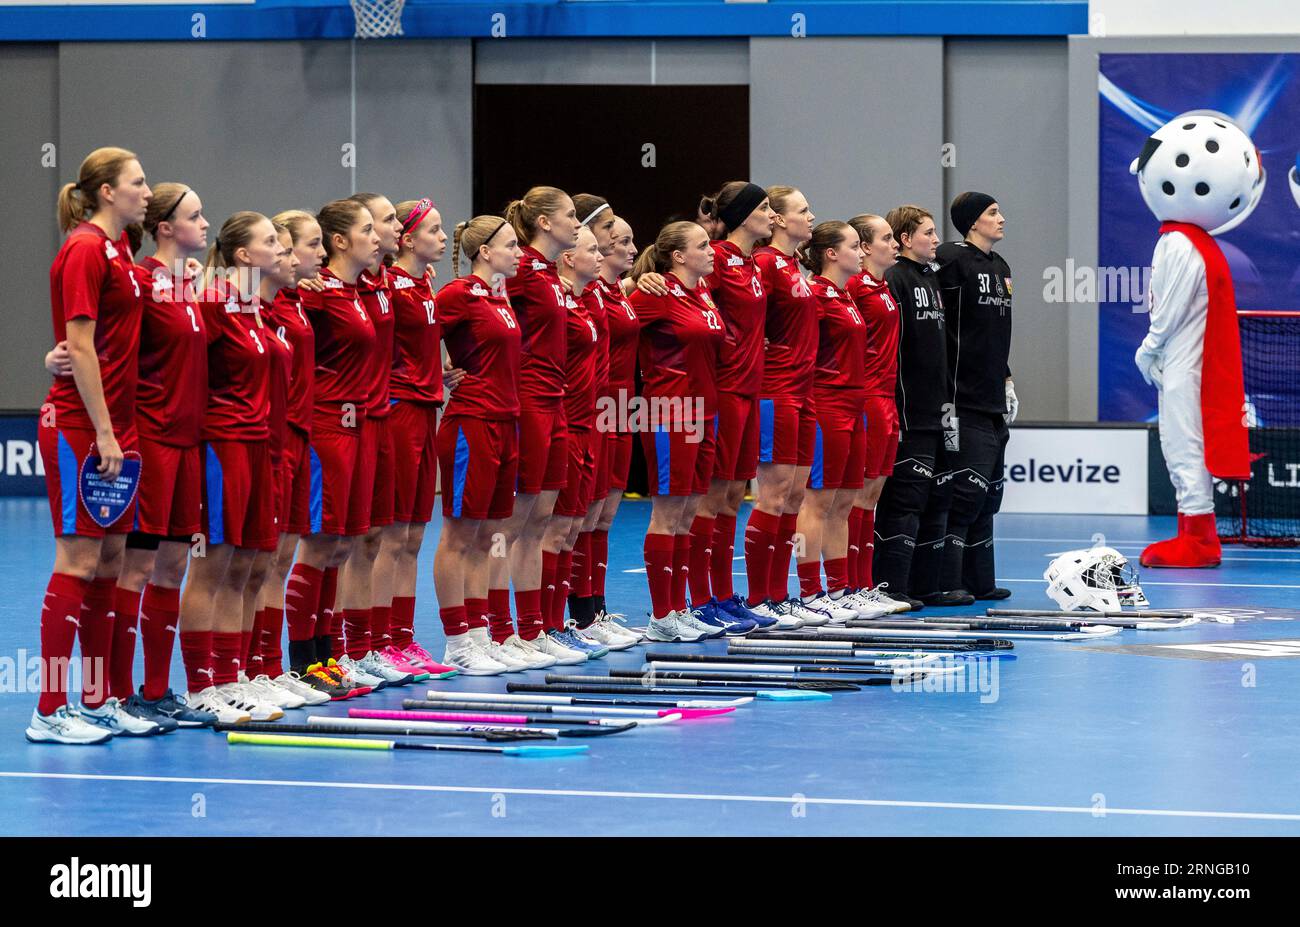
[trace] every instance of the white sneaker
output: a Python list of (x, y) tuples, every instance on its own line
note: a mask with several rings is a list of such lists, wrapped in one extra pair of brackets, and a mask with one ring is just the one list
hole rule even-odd
[(503, 650), (503, 646), (491, 638), (488, 628), (472, 628), (467, 633), (480, 649), (487, 653), (493, 659), (507, 667), (507, 672), (519, 672), (532, 668), (528, 660), (523, 659), (516, 655), (513, 648), (508, 651)]
[(609, 620), (599, 617), (585, 629), (586, 637), (611, 650), (624, 650), (634, 645), (638, 641), (620, 632), (614, 628)]
[(784, 616), (770, 601), (765, 601), (756, 606), (748, 606), (751, 612), (765, 618), (776, 620), (780, 627), (780, 622)]
[(245, 712), (255, 721), (264, 721), (277, 720), (283, 717), (283, 712), (279, 706), (263, 697), (254, 686), (236, 682), (217, 687), (219, 694), (234, 707)]
[(359, 686), (369, 686), (373, 691), (384, 687), (387, 683), (385, 678), (370, 672), (358, 661), (345, 654), (336, 661), (343, 672), (345, 681), (349, 681)]
[(780, 605), (785, 615), (800, 622), (797, 627), (813, 627), (825, 625), (830, 622), (830, 616), (820, 609), (810, 608), (799, 597), (792, 597)]
[(860, 619), (871, 619), (882, 618), (891, 613), (888, 606), (876, 599), (872, 598), (867, 590), (860, 590), (851, 594), (846, 595), (839, 600), (839, 604), (854, 609)]
[(209, 686), (196, 694), (187, 692), (184, 697), (189, 707), (195, 710), (211, 713), (217, 717), (218, 723), (225, 724), (244, 723), (253, 720), (250, 712), (234, 705), (224, 697), (216, 686)]
[(632, 644), (639, 643), (642, 639), (640, 632), (634, 631), (621, 623), (627, 616), (617, 613), (598, 612), (596, 621), (603, 624), (609, 630), (624, 637)]
[(442, 662), (455, 667), (464, 675), (496, 675), (509, 671), (509, 666), (496, 660), (489, 651), (481, 647), (478, 641), (467, 633), (449, 636)]
[(842, 606), (834, 600), (825, 592), (820, 592), (813, 596), (803, 599), (803, 605), (822, 612), (828, 616), (830, 624), (840, 624), (857, 617), (855, 610)]
[(671, 612), (662, 618), (650, 617), (646, 633), (646, 639), (661, 642), (696, 642), (711, 637), (715, 630), (692, 619), (688, 610)]
[(305, 706), (315, 706), (328, 703), (331, 699), (327, 694), (301, 681), (301, 676), (293, 671), (288, 671), (272, 680), (277, 686), (290, 692), (302, 699)]
[(120, 699), (110, 696), (103, 704), (96, 708), (81, 707), (78, 712), (79, 717), (85, 722), (96, 726), (114, 736), (150, 736), (161, 732), (161, 727), (155, 722), (132, 715), (122, 710)]
[(382, 678), (387, 685), (404, 685), (414, 681), (414, 677), (409, 673), (403, 672), (392, 666), (388, 661), (383, 659), (378, 653), (371, 651), (357, 663), (367, 673)]
[(543, 631), (537, 638), (526, 642), (539, 652), (555, 659), (556, 665), (574, 665), (586, 662), (588, 658), (588, 654), (567, 647)]
[(101, 726), (88, 723), (67, 705), (62, 705), (49, 715), (41, 715), (38, 709), (34, 709), (30, 723), (26, 730), (26, 739), (35, 743), (57, 743), (71, 745), (91, 745), (109, 742), (114, 734)]
[(307, 701), (290, 690), (278, 686), (267, 674), (260, 674), (250, 680), (245, 673), (241, 672), (238, 678), (240, 683), (251, 688), (259, 696), (261, 701), (273, 704), (281, 708), (288, 709), (302, 708)]
[(883, 582), (870, 590), (864, 590), (861, 594), (880, 604), (888, 609), (888, 614), (896, 614), (909, 611), (911, 607), (908, 603), (890, 597), (884, 592), (888, 587), (888, 582)]
[(556, 659), (544, 653), (530, 642), (525, 640), (516, 634), (512, 634), (501, 646), (503, 650), (508, 650), (512, 656), (527, 663), (529, 669), (542, 669), (556, 665)]

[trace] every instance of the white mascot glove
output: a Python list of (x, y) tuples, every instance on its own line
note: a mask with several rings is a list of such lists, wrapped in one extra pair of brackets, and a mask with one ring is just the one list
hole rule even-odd
[(1152, 385), (1159, 389), (1162, 383), (1162, 361), (1160, 355), (1147, 349), (1145, 345), (1140, 346), (1135, 356), (1135, 363), (1144, 380), (1148, 385)]
[(1007, 425), (1013, 424), (1018, 416), (1019, 402), (1015, 390), (1013, 381), (1009, 377), (1005, 382), (1005, 392), (1007, 412), (1003, 416)]

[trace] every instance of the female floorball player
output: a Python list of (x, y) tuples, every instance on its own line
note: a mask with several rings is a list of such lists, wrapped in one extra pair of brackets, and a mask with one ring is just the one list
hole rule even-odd
[(643, 397), (651, 406), (649, 428), (642, 433), (653, 509), (643, 548), (652, 609), (646, 636), (652, 641), (691, 642), (723, 635), (725, 629), (698, 620), (686, 606), (686, 590), (691, 567), (691, 526), (713, 473), (718, 355), (725, 334), (720, 312), (701, 280), (714, 269), (714, 253), (705, 230), (694, 222), (673, 222), (662, 228), (654, 244), (638, 257), (632, 274), (637, 278), (652, 272), (662, 275), (663, 296), (637, 288), (630, 300), (642, 326), (638, 352), (643, 381)]
[(208, 389), (202, 428), (203, 554), (192, 558), (180, 610), (180, 636), (192, 707), (215, 713), (221, 721), (244, 719), (271, 720), (282, 716), (283, 710), (238, 680), (246, 652), (243, 599), (257, 552), (274, 550), (277, 544), (268, 427), (271, 356), (254, 281), (259, 274), (276, 273), (281, 251), (271, 220), (256, 212), (238, 212), (225, 221), (209, 252), (207, 286), (200, 299), (207, 345)]
[[(156, 723), (128, 715), (107, 692), (102, 672), (110, 657), (112, 600), (126, 534), (134, 523), (134, 494), (116, 518), (102, 525), (80, 499), (80, 472), (91, 456), (100, 458), (94, 468), (103, 480), (117, 480), (126, 455), (137, 455), (135, 425), (136, 380), (142, 303), (125, 228), (144, 220), (151, 193), (136, 155), (121, 148), (99, 148), (82, 161), (76, 182), (63, 185), (58, 200), (59, 225), (68, 234), (50, 270), (54, 343), (67, 341), (73, 374), (55, 377), (41, 414), (38, 441), (44, 465), (56, 544), (55, 562), (44, 600), (41, 619), (41, 694), (25, 734), (30, 741), (83, 745), (105, 742), (115, 734), (153, 734), (162, 730)], [(72, 709), (67, 702), (67, 689), (74, 639), (80, 637), (83, 662), (82, 709)]]
[[(547, 592), (555, 587), (556, 556), (547, 556), (542, 549), (542, 536), (552, 514), (558, 493), (566, 484), (567, 450), (563, 407), (567, 316), (565, 293), (554, 263), (562, 251), (574, 246), (580, 226), (572, 199), (555, 187), (539, 186), (509, 204), (504, 214), (523, 246), (517, 274), (506, 279), (506, 290), (523, 338), (519, 386), (518, 495), (504, 535), (510, 545), (509, 574), (515, 588), (519, 635), (563, 663), (574, 659), (575, 651), (545, 633), (544, 619), (549, 603)], [(492, 558), (490, 589), (505, 590), (506, 565)], [(471, 614), (472, 625), (481, 617)]]
[(333, 606), (334, 591), (326, 571), (338, 564), (351, 545), (344, 542), (352, 494), (362, 491), (357, 476), (361, 429), (369, 393), (367, 377), (375, 347), (375, 328), (355, 288), (360, 274), (378, 261), (380, 242), (369, 209), (351, 199), (328, 203), (316, 214), (328, 260), (321, 274), (323, 289), (301, 291), (301, 307), (313, 330), (315, 365), (309, 456), (311, 477), (308, 532), (302, 538), (286, 591), (286, 621), (288, 625), (290, 669), (303, 676), (303, 681), (336, 699), (368, 691), (332, 665), (332, 619), (325, 606)]
[(442, 491), (443, 522), (434, 562), (435, 589), (447, 644), (443, 661), (468, 675), (494, 675), (521, 667), (496, 659), (495, 653), (506, 653), (517, 665), (553, 666), (553, 660), (517, 633), (498, 644), (482, 625), (471, 625), (465, 602), (486, 587), (487, 570), (480, 570), (471, 582), (471, 559), (503, 558), (505, 543), (504, 526), (513, 510), (518, 462), (519, 387), (522, 344), (521, 329), (508, 301), (495, 289), (495, 281), (516, 274), (521, 254), (515, 230), (505, 218), (481, 215), (455, 227), (452, 258), (458, 274), (462, 254), (471, 261), (471, 272), (450, 282), (437, 293), (437, 308), (442, 337), (452, 364), (466, 373), (452, 392), (436, 436)]
[(391, 383), (392, 411), (389, 422), (393, 446), (394, 472), (394, 527), (382, 535), (381, 562), (391, 559), (395, 563), (391, 612), (387, 633), (374, 624), (386, 642), (381, 652), (397, 668), (407, 665), (420, 671), (442, 676), (451, 671), (413, 639), (419, 554), (437, 494), (437, 415), (443, 403), (444, 390), (440, 345), (441, 334), (431, 282), (434, 275), (433, 264), (444, 257), (447, 241), (441, 215), (430, 198), (400, 202), (395, 210), (402, 229), (397, 257), (389, 268), (395, 321), (395, 349)]
[(830, 616), (805, 606), (799, 596), (788, 596), (788, 581), (798, 517), (814, 457), (816, 423), (813, 387), (818, 345), (818, 302), (801, 270), (796, 251), (812, 238), (814, 217), (805, 195), (793, 187), (776, 186), (766, 189), (775, 216), (770, 242), (753, 250), (767, 299), (764, 366), (759, 404), (760, 432), (756, 501), (744, 533), (747, 573), (752, 576), (747, 604), (761, 627), (777, 624), (783, 628), (827, 624)]
[[(833, 221), (817, 225), (809, 242), (799, 250), (800, 261), (813, 275), (808, 284), (817, 300), (819, 334), (814, 389), (817, 420), (814, 454), (808, 493), (801, 508), (797, 530), (805, 540), (804, 555), (798, 558), (797, 572), (804, 603), (829, 613), (832, 623), (840, 623), (860, 614), (845, 598), (849, 588), (847, 566), (849, 509), (863, 481), (865, 462), (865, 439), (863, 373), (866, 351), (866, 328), (847, 290), (849, 279), (861, 271), (861, 248), (858, 234), (847, 222)], [(821, 589), (821, 571), (824, 563), (829, 594)], [(880, 609), (862, 609), (869, 615), (880, 615)]]
[(859, 492), (849, 517), (849, 581), (865, 604), (883, 607), (888, 614), (906, 611), (910, 606), (887, 595), (888, 582), (873, 586), (872, 559), (874, 548), (875, 508), (888, 475), (893, 471), (899, 438), (898, 416), (894, 396), (897, 377), (897, 353), (900, 321), (898, 308), (883, 279), (886, 271), (896, 263), (899, 248), (891, 228), (880, 215), (863, 214), (848, 220), (859, 235), (863, 251), (862, 272), (849, 281), (850, 293), (867, 329), (867, 349), (865, 367), (866, 460), (864, 486)]

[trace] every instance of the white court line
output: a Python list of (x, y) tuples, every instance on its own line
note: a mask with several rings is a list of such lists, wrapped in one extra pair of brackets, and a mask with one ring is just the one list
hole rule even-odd
[[(1241, 583), (1205, 582), (1184, 582), (1150, 581), (1144, 579), (1140, 582), (1142, 586), (1173, 586), (1231, 588), (1262, 588), (1285, 589), (1300, 589), (1300, 585), (1294, 584), (1263, 584)], [(1030, 579), (1011, 579), (999, 577), (997, 582), (1026, 583), (1041, 584), (1045, 582), (1042, 578)]]
[(568, 797), (711, 801), (789, 805), (797, 801), (806, 804), (835, 806), (1031, 812), (1084, 814), (1102, 817), (1113, 815), (1282, 821), (1300, 821), (1300, 813), (1205, 811), (1168, 809), (1106, 808), (1100, 812), (1093, 806), (1065, 806), (970, 802), (918, 801), (690, 793), (511, 788), (415, 784), (253, 779), (241, 779), (0, 771), (0, 777), (155, 783), (268, 786), (381, 791), (402, 791), (483, 794), (502, 794)]

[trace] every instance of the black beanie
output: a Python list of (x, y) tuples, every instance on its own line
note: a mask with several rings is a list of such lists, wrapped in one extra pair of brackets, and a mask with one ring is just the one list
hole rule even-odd
[(960, 194), (955, 198), (950, 208), (950, 217), (955, 227), (964, 239), (969, 233), (970, 229), (987, 208), (998, 201), (986, 193), (969, 192)]

